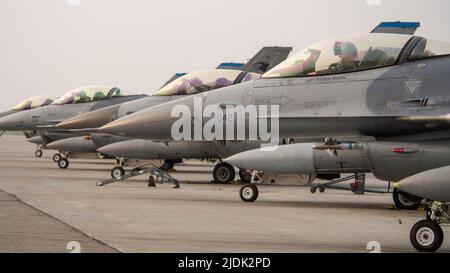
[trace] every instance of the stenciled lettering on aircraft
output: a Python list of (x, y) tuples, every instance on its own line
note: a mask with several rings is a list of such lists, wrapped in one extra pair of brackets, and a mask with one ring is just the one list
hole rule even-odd
[(316, 83), (325, 82), (334, 81), (345, 80), (348, 78), (345, 76), (329, 76), (325, 77), (313, 77), (306, 80), (307, 83)]
[(283, 105), (283, 106), (291, 102), (293, 100), (285, 96), (278, 96), (274, 97), (264, 96), (258, 96), (253, 98), (252, 97), (251, 104), (256, 105), (275, 105), (273, 104)]
[(313, 101), (303, 102), (302, 104), (302, 108), (305, 109), (317, 109), (329, 106), (334, 106), (338, 103), (337, 102), (336, 100), (332, 101)]

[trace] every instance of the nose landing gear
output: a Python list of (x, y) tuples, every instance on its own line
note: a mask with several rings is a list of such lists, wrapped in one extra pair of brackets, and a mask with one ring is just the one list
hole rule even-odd
[(43, 151), (40, 149), (39, 149), (35, 151), (35, 157), (40, 158), (43, 156)]
[(448, 213), (448, 203), (438, 202), (426, 202), (426, 219), (420, 221), (415, 224), (411, 230), (410, 235), (410, 240), (412, 244), (415, 249), (421, 252), (434, 252), (438, 250), (442, 245), (444, 238), (443, 231), (440, 224), (446, 223), (450, 223), (450, 217)]

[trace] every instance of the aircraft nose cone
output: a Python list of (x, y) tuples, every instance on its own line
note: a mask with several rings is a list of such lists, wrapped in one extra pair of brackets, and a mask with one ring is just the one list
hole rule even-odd
[(87, 113), (68, 119), (56, 125), (57, 128), (69, 130), (75, 129), (98, 128), (116, 119), (121, 105), (115, 105), (110, 107), (109, 107)]
[(25, 119), (21, 118), (21, 115), (13, 114), (11, 115), (10, 115), (0, 118), (0, 130), (3, 131), (15, 131), (20, 130), (23, 125)]

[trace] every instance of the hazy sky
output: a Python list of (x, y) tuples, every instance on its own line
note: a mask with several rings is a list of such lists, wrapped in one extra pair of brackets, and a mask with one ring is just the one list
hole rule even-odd
[[(450, 0), (316, 0), (312, 1), (290, 0), (267, 1), (263, 0), (127, 0), (0, 0), (0, 71), (1, 91), (0, 110), (8, 109), (27, 97), (44, 94), (59, 95), (79, 86), (94, 84), (105, 84), (117, 86), (127, 90), (152, 93), (176, 72), (186, 72), (215, 67), (222, 61), (244, 62), (265, 45), (293, 46), (295, 52), (314, 42), (338, 35), (369, 32), (381, 21), (403, 20), (420, 21), (423, 25), (418, 35), (450, 41), (450, 15)], [(369, 5), (368, 2), (381, 2), (381, 5)]]

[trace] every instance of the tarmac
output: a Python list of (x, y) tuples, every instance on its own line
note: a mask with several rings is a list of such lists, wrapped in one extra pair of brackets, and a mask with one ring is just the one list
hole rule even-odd
[[(380, 252), (415, 252), (409, 241), (409, 233), (412, 226), (424, 217), (424, 212), (392, 210), (392, 194), (373, 194), (355, 195), (349, 191), (327, 190), (323, 193), (311, 194), (308, 187), (282, 186), (261, 186), (258, 200), (254, 203), (244, 203), (239, 199), (239, 185), (219, 185), (210, 183), (212, 166), (206, 163), (193, 161), (177, 167), (173, 175), (182, 182), (180, 189), (172, 189), (172, 184), (158, 184), (156, 188), (147, 187), (147, 175), (100, 187), (95, 183), (110, 178), (111, 160), (72, 159), (67, 170), (60, 170), (51, 159), (53, 151), (45, 151), (43, 158), (34, 158), (35, 146), (26, 142), (24, 136), (7, 134), (0, 138), (0, 252), (118, 252), (239, 252), (361, 252), (366, 253), (372, 250), (371, 245), (379, 246)], [(450, 252), (450, 228), (443, 227), (446, 238), (440, 252)], [(368, 178), (368, 185), (379, 189), (386, 187), (383, 182)]]

